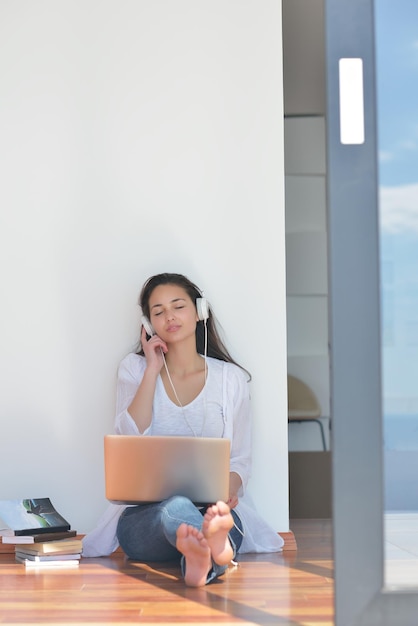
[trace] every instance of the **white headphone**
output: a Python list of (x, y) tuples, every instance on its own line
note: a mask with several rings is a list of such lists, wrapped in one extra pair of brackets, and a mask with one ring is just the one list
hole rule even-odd
[(210, 314), (209, 311), (209, 304), (206, 298), (202, 297), (196, 299), (196, 307), (199, 321), (204, 321), (208, 319)]

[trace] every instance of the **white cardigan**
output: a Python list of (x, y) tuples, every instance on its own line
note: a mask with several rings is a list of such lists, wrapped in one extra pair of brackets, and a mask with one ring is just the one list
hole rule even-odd
[[(249, 386), (246, 375), (238, 366), (215, 359), (207, 358), (208, 373), (205, 388), (194, 401), (184, 408), (190, 410), (190, 415), (203, 414), (204, 406), (208, 408), (208, 416), (204, 423), (203, 436), (221, 436), (231, 440), (231, 457), (230, 470), (239, 473), (243, 486), (239, 494), (239, 503), (235, 509), (243, 524), (244, 536), (239, 552), (272, 552), (281, 551), (284, 541), (257, 513), (247, 491), (247, 486), (251, 469), (251, 420)], [(127, 408), (130, 404), (142, 379), (146, 364), (145, 358), (135, 354), (130, 354), (121, 361), (118, 373), (117, 400), (117, 414), (115, 420), (115, 430), (117, 434), (141, 435)], [(92, 557), (109, 555), (119, 546), (116, 533), (119, 518), (126, 505), (110, 504), (94, 529), (86, 535), (83, 541), (83, 557)], [(142, 436), (160, 434), (162, 429), (165, 435), (191, 435), (188, 424), (182, 417), (182, 409), (171, 403), (165, 392), (161, 379), (159, 378), (155, 394), (152, 423)]]

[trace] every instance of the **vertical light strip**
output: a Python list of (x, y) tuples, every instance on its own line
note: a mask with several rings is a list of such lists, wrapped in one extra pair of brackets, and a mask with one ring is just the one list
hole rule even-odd
[(363, 60), (360, 58), (341, 58), (339, 61), (339, 80), (340, 102), (340, 140), (342, 144), (361, 144), (365, 141), (364, 118), (363, 66)]

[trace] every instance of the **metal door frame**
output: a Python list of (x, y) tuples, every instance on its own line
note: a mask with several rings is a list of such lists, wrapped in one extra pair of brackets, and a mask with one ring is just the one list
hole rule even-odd
[[(418, 590), (390, 590), (384, 588), (384, 524), (380, 304), (377, 150), (374, 27), (374, 0), (325, 0), (325, 20), (327, 99), (327, 179), (329, 234), (330, 351), (332, 416), (334, 549), (335, 567), (335, 626), (411, 626), (417, 624), (418, 606)], [(339, 59), (362, 59), (363, 68), (365, 141), (359, 144), (341, 144), (340, 128)]]

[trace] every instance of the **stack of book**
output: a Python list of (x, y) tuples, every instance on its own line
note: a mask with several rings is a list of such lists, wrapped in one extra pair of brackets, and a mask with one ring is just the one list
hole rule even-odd
[(34, 542), (29, 544), (19, 544), (15, 546), (15, 553), (16, 561), (25, 564), (26, 567), (71, 567), (78, 566), (81, 557), (82, 545), (81, 539), (73, 538), (75, 539), (65, 539)]
[(39, 499), (7, 500), (0, 501), (0, 534), (3, 543), (15, 544), (15, 559), (29, 568), (52, 567), (71, 567), (78, 566), (82, 551), (82, 541), (77, 536), (76, 531), (72, 530), (69, 523), (54, 508), (49, 498)]

